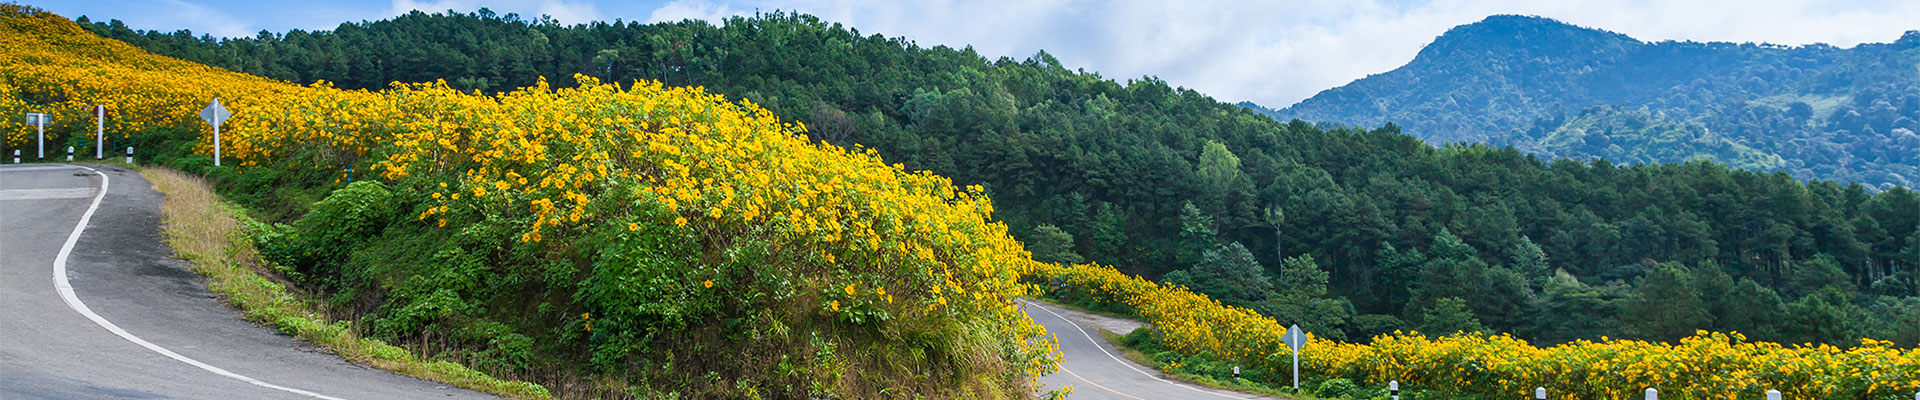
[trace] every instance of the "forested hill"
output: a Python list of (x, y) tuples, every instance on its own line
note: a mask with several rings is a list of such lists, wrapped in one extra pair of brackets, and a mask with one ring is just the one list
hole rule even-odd
[(133, 32), (115, 23), (88, 24), (95, 32), (165, 54), (266, 76), (301, 81), (327, 80), (340, 87), (381, 87), (392, 81), (444, 79), (463, 89), (500, 90), (582, 72), (611, 82), (652, 79), (750, 99), (785, 117), (803, 121), (816, 140), (871, 147), (892, 161), (987, 187), (1003, 220), (1041, 261), (1099, 261), (1145, 277), (1185, 283), (1218, 299), (1302, 324), (1327, 337), (1362, 339), (1389, 329), (1485, 326), (1547, 343), (1604, 336), (1671, 340), (1700, 329), (1739, 330), (1756, 339), (1850, 343), (1864, 335), (1920, 344), (1920, 196), (1904, 188), (1876, 192), (1863, 186), (1734, 169), (1711, 163), (1617, 165), (1606, 161), (1541, 160), (1514, 150), (1478, 145), (1435, 147), (1391, 129), (1323, 129), (1304, 122), (1282, 123), (1155, 79), (1120, 82), (1064, 67), (1043, 52), (1025, 60), (983, 58), (969, 49), (919, 47), (904, 39), (870, 36), (804, 15), (774, 14), (709, 23), (559, 25), (482, 12), (470, 14), (410, 14), (389, 20), (347, 24), (326, 32), (294, 32), (218, 42), (184, 33)]
[(1845, 49), (1822, 44), (1792, 47), (1753, 43), (1642, 42), (1621, 34), (1578, 27), (1539, 17), (1495, 16), (1446, 31), (1405, 66), (1324, 91), (1291, 107), (1266, 112), (1282, 121), (1292, 118), (1373, 126), (1391, 122), (1430, 142), (1489, 142), (1547, 156), (1603, 157), (1618, 163), (1680, 162), (1702, 157), (1746, 169), (1789, 172), (1798, 177), (1861, 182), (1878, 187), (1920, 185), (1920, 60), (1920, 31), (1910, 31), (1892, 43), (1868, 43)]

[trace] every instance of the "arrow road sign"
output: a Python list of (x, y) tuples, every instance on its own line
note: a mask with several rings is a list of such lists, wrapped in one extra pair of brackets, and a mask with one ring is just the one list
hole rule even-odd
[(1304, 330), (1296, 324), (1291, 326), (1283, 335), (1282, 340), (1288, 345), (1290, 349), (1296, 352), (1300, 350), (1306, 345), (1307, 341)]
[(225, 122), (231, 114), (221, 103), (216, 96), (210, 104), (199, 113), (199, 116), (210, 124), (217, 128)]

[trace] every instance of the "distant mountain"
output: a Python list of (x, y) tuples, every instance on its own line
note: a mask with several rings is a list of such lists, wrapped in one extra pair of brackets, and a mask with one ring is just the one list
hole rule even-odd
[(1674, 162), (1705, 158), (1740, 168), (1787, 171), (1800, 179), (1854, 180), (1881, 188), (1920, 184), (1920, 92), (1920, 31), (1909, 31), (1895, 42), (1864, 44), (1844, 49), (1828, 45), (1786, 46), (1747, 43), (1643, 42), (1619, 33), (1579, 27), (1546, 18), (1502, 15), (1450, 29), (1401, 68), (1350, 82), (1278, 111), (1242, 104), (1280, 120), (1297, 119), (1373, 126), (1394, 123), (1406, 133), (1433, 142), (1488, 142), (1538, 154), (1579, 158), (1600, 157), (1623, 163)]

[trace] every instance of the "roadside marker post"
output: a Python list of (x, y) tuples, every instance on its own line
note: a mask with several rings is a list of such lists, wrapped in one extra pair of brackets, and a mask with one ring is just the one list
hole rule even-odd
[(126, 148), (126, 154), (125, 161), (128, 165), (133, 163), (133, 158), (134, 148), (130, 146)]
[(13, 152), (13, 164), (19, 164), (20, 162), (20, 150), (16, 149)]
[(1645, 392), (1646, 394), (1645, 400), (1658, 400), (1658, 391), (1653, 388), (1649, 388)]
[(1240, 378), (1240, 367), (1236, 365), (1236, 366), (1233, 367), (1233, 376), (1236, 380)]
[(68, 146), (67, 149), (66, 161), (70, 162), (73, 161), (73, 157), (74, 147), (72, 146)]
[(25, 122), (29, 125), (33, 125), (37, 127), (37, 148), (36, 159), (45, 159), (44, 150), (45, 137), (44, 132), (46, 124), (50, 122), (51, 115), (44, 113), (27, 112)]
[(1536, 387), (1534, 394), (1534, 398), (1537, 400), (1546, 400), (1546, 390), (1542, 387)]
[(1782, 394), (1777, 390), (1771, 390), (1771, 389), (1766, 392), (1766, 400), (1782, 400)]
[(97, 118), (96, 123), (96, 159), (104, 159), (104, 105), (95, 105)]
[(1397, 380), (1389, 381), (1389, 388), (1391, 400), (1399, 400), (1399, 386)]
[(213, 126), (213, 132), (214, 166), (220, 166), (221, 154), (221, 125), (231, 114), (221, 103), (216, 96), (207, 107), (202, 110), (199, 116)]

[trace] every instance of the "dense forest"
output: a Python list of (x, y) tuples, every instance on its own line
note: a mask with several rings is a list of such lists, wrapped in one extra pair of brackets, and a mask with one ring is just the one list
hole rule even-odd
[(1861, 182), (1877, 188), (1920, 185), (1920, 66), (1920, 31), (1910, 31), (1892, 43), (1867, 43), (1846, 49), (1823, 44), (1796, 46), (1745, 43), (1643, 42), (1621, 34), (1579, 27), (1539, 17), (1495, 16), (1446, 31), (1405, 66), (1352, 82), (1277, 111), (1246, 105), (1283, 120), (1292, 118), (1373, 126), (1391, 122), (1430, 142), (1488, 142), (1548, 157), (1605, 158), (1617, 163), (1683, 162), (1701, 157), (1745, 169), (1789, 172), (1797, 178)]
[[(985, 58), (969, 48), (921, 47), (905, 39), (870, 35), (804, 15), (778, 13), (731, 19), (718, 26), (699, 21), (653, 24), (617, 22), (568, 26), (481, 11), (475, 13), (411, 14), (387, 20), (344, 24), (331, 31), (271, 33), (235, 39), (130, 30), (118, 22), (79, 21), (96, 33), (170, 56), (279, 79), (359, 89), (440, 78), (463, 90), (498, 91), (580, 73), (615, 82), (648, 79), (725, 93), (806, 123), (811, 138), (847, 146), (869, 146), (893, 161), (987, 187), (1003, 220), (1041, 261), (1105, 263), (1145, 277), (1173, 282), (1339, 339), (1360, 340), (1394, 329), (1502, 331), (1548, 344), (1604, 336), (1672, 340), (1697, 329), (1738, 330), (1757, 340), (1847, 344), (1863, 336), (1920, 344), (1920, 195), (1904, 187), (1877, 188), (1732, 168), (1723, 163), (1543, 159), (1509, 146), (1464, 143), (1435, 147), (1389, 123), (1375, 129), (1321, 127), (1300, 120), (1280, 121), (1150, 77), (1122, 82), (1065, 67), (1044, 52), (1023, 60)], [(1658, 120), (1658, 105), (1651, 115), (1635, 109), (1593, 111), (1653, 119), (1638, 128), (1688, 130), (1697, 122)], [(1409, 105), (1393, 111), (1456, 119), (1478, 114)], [(1818, 114), (1878, 113), (1842, 102), (1823, 105)], [(1695, 84), (1685, 93), (1737, 98), (1748, 95)], [(1486, 133), (1484, 139), (1503, 132), (1488, 124), (1448, 130)], [(1628, 129), (1611, 119), (1582, 126)]]

